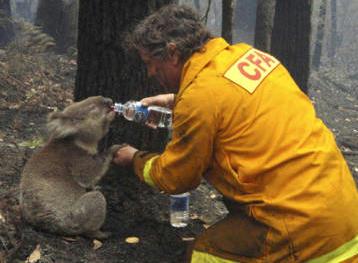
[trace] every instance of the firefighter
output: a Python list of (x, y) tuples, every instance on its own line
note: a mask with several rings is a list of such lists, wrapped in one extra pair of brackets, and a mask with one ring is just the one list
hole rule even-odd
[(284, 66), (274, 57), (243, 43), (229, 45), (223, 38), (214, 37), (201, 23), (197, 14), (187, 6), (169, 5), (160, 9), (139, 23), (131, 34), (128, 42), (139, 54), (146, 65), (149, 76), (157, 79), (162, 86), (170, 89), (172, 93), (142, 99), (143, 104), (166, 106), (173, 108), (172, 138), (162, 154), (141, 151), (131, 146), (122, 147), (115, 155), (114, 162), (119, 165), (133, 165), (135, 172), (141, 180), (158, 189), (170, 194), (177, 194), (196, 189), (203, 177), (222, 194), (229, 213), (227, 217), (210, 227), (196, 238), (191, 255), (191, 262), (353, 262), (358, 253), (358, 197), (356, 185), (347, 165), (336, 144), (334, 136), (316, 115), (314, 108), (308, 97), (300, 90)]

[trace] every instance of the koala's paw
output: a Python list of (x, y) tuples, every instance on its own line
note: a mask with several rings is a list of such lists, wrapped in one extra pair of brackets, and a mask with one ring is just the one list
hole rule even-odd
[(114, 144), (116, 145), (112, 145), (109, 149), (109, 153), (113, 155), (115, 153), (121, 148), (127, 145), (128, 144)]

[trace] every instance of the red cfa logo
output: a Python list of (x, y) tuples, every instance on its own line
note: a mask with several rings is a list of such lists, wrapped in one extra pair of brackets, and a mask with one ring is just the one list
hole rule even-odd
[(248, 51), (225, 72), (224, 76), (242, 87), (251, 93), (253, 93), (259, 85), (270, 72), (277, 67), (280, 63), (279, 61), (270, 55), (253, 48)]

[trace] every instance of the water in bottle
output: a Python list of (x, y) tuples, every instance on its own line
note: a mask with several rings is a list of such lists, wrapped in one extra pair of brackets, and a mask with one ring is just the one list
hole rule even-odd
[(148, 109), (148, 113), (146, 122), (151, 125), (155, 127), (164, 128), (170, 128), (172, 124), (172, 112), (170, 109), (162, 107), (156, 106), (149, 106)]
[(129, 101), (124, 104), (119, 103), (115, 103), (113, 109), (118, 113), (124, 116), (128, 120), (143, 124), (146, 123), (151, 126), (155, 128), (157, 127), (162, 128), (170, 128), (172, 123), (172, 111), (167, 108), (156, 106), (143, 106), (140, 102), (136, 101)]
[(170, 195), (170, 224), (174, 227), (180, 228), (181, 227), (185, 227), (188, 225), (189, 219), (189, 204), (190, 194), (191, 193), (187, 192), (186, 193), (174, 195)]

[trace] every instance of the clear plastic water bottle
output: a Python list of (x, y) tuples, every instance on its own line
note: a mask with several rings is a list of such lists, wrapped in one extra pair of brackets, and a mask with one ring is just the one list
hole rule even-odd
[(123, 104), (121, 103), (114, 103), (113, 110), (118, 113), (123, 115), (127, 120), (137, 122), (137, 123), (148, 124), (154, 127), (165, 128), (170, 128), (172, 124), (172, 111), (167, 108), (156, 106), (143, 106), (140, 102), (136, 101), (129, 101)]
[(185, 227), (188, 225), (189, 221), (189, 208), (190, 194), (191, 193), (187, 192), (186, 193), (174, 195), (170, 195), (170, 223), (173, 227), (182, 228), (180, 227)]

